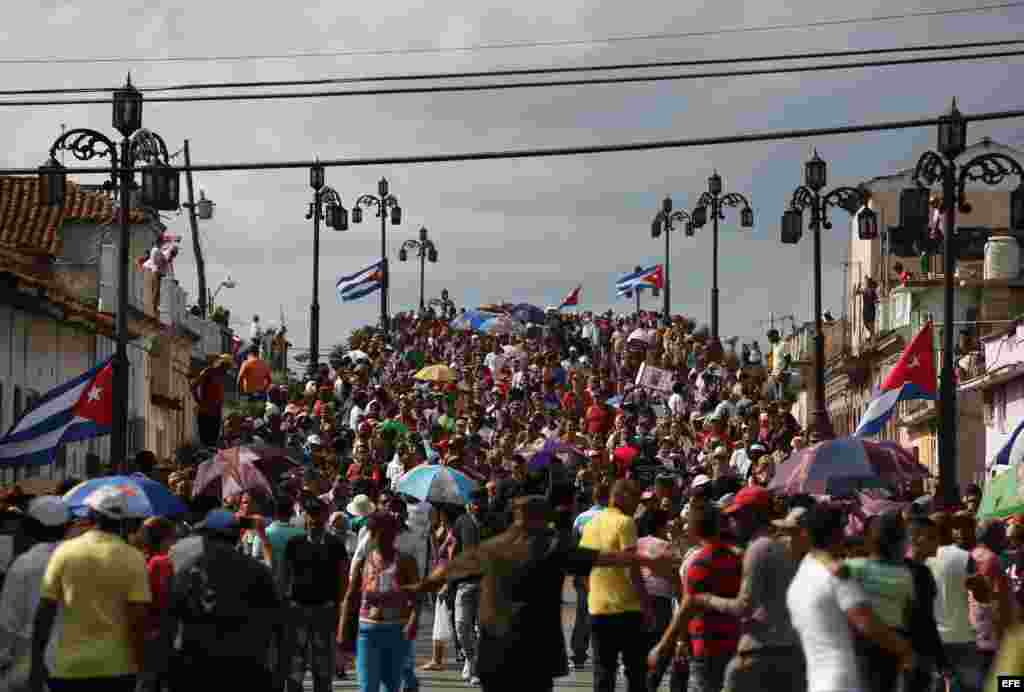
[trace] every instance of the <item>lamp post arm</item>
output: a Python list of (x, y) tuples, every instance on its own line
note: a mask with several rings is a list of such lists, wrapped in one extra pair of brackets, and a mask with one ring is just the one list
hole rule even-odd
[(843, 209), (852, 215), (866, 202), (863, 193), (858, 189), (846, 186), (842, 186), (834, 189), (822, 197), (820, 210), (824, 228), (828, 231), (833, 227), (828, 217), (828, 207), (836, 207)]
[(717, 202), (716, 198), (709, 193), (704, 191), (700, 197), (697, 202), (696, 207), (704, 206), (712, 209), (717, 206)]
[(913, 178), (919, 187), (925, 187), (929, 188), (942, 181), (944, 177), (946, 169), (951, 164), (946, 162), (940, 155), (932, 151), (927, 151), (919, 158), (914, 171)]
[(333, 188), (329, 186), (324, 186), (317, 193), (321, 204), (334, 204), (342, 206), (342, 200), (340, 194)]
[(150, 130), (143, 128), (133, 133), (129, 139), (132, 159), (151, 164), (159, 163), (169, 165), (169, 153), (165, 142), (160, 135)]
[(366, 208), (376, 208), (379, 216), (381, 212), (382, 207), (380, 199), (373, 195), (369, 194), (364, 194), (357, 199), (355, 203), (356, 206), (362, 206)]
[[(65, 132), (53, 142), (49, 151), (50, 158), (56, 161), (56, 152), (61, 151), (71, 152), (72, 156), (80, 161), (87, 161), (99, 157), (109, 158), (113, 169), (119, 169), (119, 158), (116, 144), (106, 136), (98, 131), (86, 128), (75, 128)], [(118, 182), (116, 173), (111, 172), (111, 184), (116, 187)]]
[(670, 231), (674, 230), (674, 224), (677, 223), (683, 224), (691, 222), (691, 218), (690, 214), (683, 210), (679, 210), (670, 214), (665, 220), (665, 226), (666, 230)]
[(719, 205), (731, 207), (733, 208), (741, 206), (746, 207), (751, 207), (749, 202), (741, 193), (728, 193), (720, 198)]
[(971, 205), (966, 201), (965, 189), (968, 182), (980, 181), (987, 185), (992, 186), (1000, 184), (1006, 177), (1015, 175), (1021, 183), (1024, 183), (1024, 167), (1014, 159), (1004, 154), (998, 153), (986, 153), (972, 159), (961, 167), (957, 187), (957, 200), (959, 204), (959, 210), (964, 213), (970, 213)]
[(794, 191), (790, 204), (791, 209), (802, 212), (808, 208), (813, 208), (815, 204), (815, 194), (807, 187), (802, 185)]

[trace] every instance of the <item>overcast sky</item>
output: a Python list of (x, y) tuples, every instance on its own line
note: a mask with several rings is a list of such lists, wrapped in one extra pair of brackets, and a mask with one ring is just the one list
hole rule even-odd
[[(131, 3), (7, 0), (0, 29), (0, 57), (124, 57), (124, 63), (4, 65), (3, 89), (119, 85), (129, 69), (137, 86), (223, 80), (305, 78), (700, 58), (1018, 38), (1024, 23), (1024, 6), (986, 13), (693, 38), (547, 47), (251, 61), (145, 63), (130, 58), (454, 47), (513, 41), (553, 41), (799, 23), (988, 4), (985, 0), (914, 0), (843, 2), (836, 0), (722, 0), (699, 7), (665, 1), (522, 0), (513, 7), (462, 0), (356, 3), (195, 1)], [(419, 266), (397, 263), (398, 246), (425, 225), (439, 247), (440, 262), (427, 268), (428, 297), (447, 287), (460, 305), (495, 300), (555, 304), (579, 282), (585, 309), (630, 309), (630, 302), (614, 300), (614, 278), (639, 263), (661, 261), (663, 244), (650, 238), (650, 220), (664, 194), (672, 194), (676, 208), (691, 208), (716, 167), (729, 191), (743, 192), (755, 206), (756, 228), (739, 230), (737, 213), (730, 211), (722, 229), (720, 267), (722, 334), (763, 335), (768, 313), (811, 317), (811, 245), (808, 235), (798, 248), (779, 244), (779, 219), (814, 144), (830, 165), (830, 185), (855, 183), (908, 166), (936, 139), (933, 129), (780, 142), (551, 159), (327, 170), (327, 179), (348, 204), (386, 175), (405, 212), (401, 227), (389, 227), (393, 310), (416, 306)], [(938, 115), (956, 95), (965, 113), (1020, 108), (1021, 60), (1009, 60), (792, 75), (494, 92), (249, 102), (145, 105), (143, 125), (162, 134), (174, 151), (189, 137), (194, 163), (425, 154), (698, 137)], [(197, 175), (197, 183), (217, 205), (215, 219), (201, 223), (210, 287), (230, 274), (239, 285), (220, 294), (237, 319), (275, 321), (283, 309), (295, 346), (307, 347), (313, 234), (305, 215), (311, 193), (306, 170)], [(361, 227), (323, 234), (320, 286), (323, 349), (378, 316), (377, 296), (342, 306), (333, 292), (336, 277), (362, 268), (379, 258), (379, 226), (369, 216)], [(109, 105), (0, 110), (0, 160), (11, 166), (38, 166), (62, 125), (110, 130)], [(711, 224), (694, 238), (672, 237), (673, 311), (709, 320)], [(825, 306), (840, 312), (848, 227), (844, 212), (838, 212), (836, 228), (824, 243)], [(176, 269), (182, 284), (195, 296), (196, 280), (186, 218), (178, 215), (167, 223), (186, 238)], [(971, 125), (969, 141), (988, 135), (1007, 144), (1021, 144), (1019, 121)]]

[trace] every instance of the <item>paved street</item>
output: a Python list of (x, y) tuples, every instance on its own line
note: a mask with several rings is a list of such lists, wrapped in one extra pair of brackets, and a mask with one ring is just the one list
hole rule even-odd
[[(452, 692), (476, 689), (463, 682), (460, 676), (461, 668), (455, 663), (453, 654), (450, 654), (447, 669), (441, 672), (418, 672), (423, 690), (430, 690), (440, 692)], [(592, 670), (589, 664), (585, 670), (571, 673), (567, 676), (556, 681), (556, 690), (582, 692), (592, 689)], [(432, 629), (431, 611), (426, 611), (424, 616), (417, 645), (417, 668), (427, 661), (431, 654), (430, 634)], [(358, 689), (358, 683), (354, 674), (350, 671), (348, 679), (343, 681), (335, 681), (334, 690), (347, 690)], [(566, 624), (566, 633), (567, 639), (574, 618), (575, 606), (566, 604), (563, 607), (563, 620)], [(566, 585), (564, 600), (574, 602), (575, 596), (570, 584)], [(312, 689), (311, 679), (307, 677), (306, 688)], [(620, 677), (620, 687), (624, 685), (624, 680)], [(667, 680), (662, 687), (667, 690)]]

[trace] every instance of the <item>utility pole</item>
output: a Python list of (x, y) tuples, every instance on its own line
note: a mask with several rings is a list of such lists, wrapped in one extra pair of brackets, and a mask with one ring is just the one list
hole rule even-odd
[(188, 201), (187, 207), (189, 212), (189, 218), (192, 235), (193, 246), (198, 282), (198, 293), (201, 316), (205, 319), (208, 315), (208, 296), (205, 272), (205, 263), (200, 242), (197, 215), (195, 206), (193, 177), (191, 167), (189, 140), (185, 139), (183, 154), (186, 167), (186, 178)]

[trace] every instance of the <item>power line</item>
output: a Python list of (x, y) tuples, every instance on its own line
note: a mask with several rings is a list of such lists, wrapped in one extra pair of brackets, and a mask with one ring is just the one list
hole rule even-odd
[[(552, 74), (690, 67), (766, 62), (792, 61), (873, 55), (983, 49), (1024, 44), (1024, 39), (1001, 40), (871, 49), (861, 49), (796, 53), (743, 57), (676, 60), (606, 64), (600, 65), (530, 68), (514, 68), (479, 71), (394, 74), (351, 77), (335, 77), (295, 80), (269, 80), (189, 83), (150, 87), (136, 87), (143, 93), (215, 89), (232, 89), (346, 84), (378, 82), (436, 80), (548, 75)], [(0, 96), (109, 93), (120, 87), (77, 87), (73, 88), (52, 88), (0, 90)]]
[[(342, 168), (389, 165), (409, 165), (533, 158), (542, 158), (702, 147), (718, 145), (763, 142), (918, 128), (939, 125), (941, 120), (935, 117), (829, 127), (771, 131), (748, 134), (618, 144), (445, 154), (373, 157), (344, 159), (324, 159), (295, 161), (194, 164), (190, 166), (168, 166), (170, 170), (207, 172), (308, 169), (316, 163), (326, 168), (335, 167)], [(980, 122), (1011, 119), (1024, 117), (1024, 109), (988, 112), (962, 116), (966, 122)], [(119, 168), (96, 166), (63, 169), (65, 173), (83, 175), (121, 173)], [(0, 175), (38, 175), (38, 168), (0, 168)]]
[[(853, 62), (819, 65), (681, 74), (671, 74), (537, 81), (410, 87), (378, 88), (374, 89), (242, 94), (214, 94), (152, 97), (146, 99), (146, 103), (170, 103), (280, 100), (321, 98), (493, 91), (534, 88), (623, 84), (775, 75), (920, 64), (927, 64), (1020, 57), (1024, 51), (1004, 51), (957, 55)], [(111, 104), (111, 99), (65, 99), (0, 101), (0, 107), (16, 107), (94, 105)]]
[(666, 32), (626, 35), (589, 39), (567, 39), (543, 41), (516, 41), (473, 44), (467, 46), (378, 49), (351, 49), (331, 51), (300, 51), (291, 53), (191, 56), (142, 57), (112, 57), (0, 58), (0, 64), (14, 65), (140, 63), (241, 62), (353, 56), (410, 55), (457, 53), (502, 49), (567, 47), (634, 42), (701, 38), (733, 34), (758, 33), (893, 21), (917, 18), (986, 13), (1024, 6), (1024, 0), (970, 7), (918, 11), (894, 14), (823, 20), (813, 22), (734, 27), (684, 32)]

